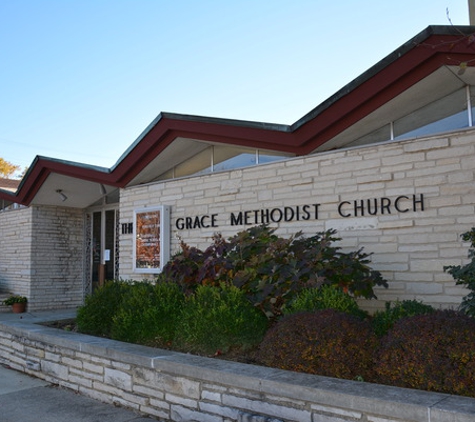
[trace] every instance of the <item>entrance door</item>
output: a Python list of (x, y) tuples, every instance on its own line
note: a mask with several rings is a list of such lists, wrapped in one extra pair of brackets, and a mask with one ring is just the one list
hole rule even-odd
[(92, 212), (92, 221), (91, 252), (92, 290), (103, 284), (107, 280), (114, 280), (118, 274), (116, 274), (116, 210), (103, 210)]

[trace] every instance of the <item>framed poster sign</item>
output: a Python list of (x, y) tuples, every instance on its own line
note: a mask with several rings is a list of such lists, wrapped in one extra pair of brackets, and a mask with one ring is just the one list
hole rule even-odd
[(134, 210), (134, 224), (133, 228), (134, 242), (133, 255), (134, 271), (140, 273), (159, 273), (170, 257), (170, 206), (153, 207)]

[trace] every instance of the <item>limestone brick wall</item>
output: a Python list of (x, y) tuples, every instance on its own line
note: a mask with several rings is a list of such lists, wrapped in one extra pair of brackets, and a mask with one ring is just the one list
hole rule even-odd
[(0, 363), (101, 401), (127, 407), (160, 420), (180, 422), (356, 422), (473, 422), (475, 415), (475, 400), (471, 398), (324, 377), (213, 359), (140, 346), (63, 331), (26, 322), (0, 321)]
[(31, 281), (29, 310), (68, 308), (76, 307), (82, 304), (83, 297), (84, 261), (84, 213), (81, 209), (54, 207), (32, 207), (33, 232), (31, 236), (31, 257), (33, 272)]
[[(445, 136), (431, 137), (328, 152), (245, 169), (149, 184), (121, 191), (120, 209), (121, 223), (132, 223), (134, 209), (159, 205), (171, 205), (171, 253), (178, 251), (178, 236), (191, 245), (207, 247), (214, 232), (220, 232), (226, 237), (271, 217), (270, 226), (278, 228), (277, 234), (289, 235), (300, 230), (309, 235), (327, 229), (337, 229), (344, 250), (355, 250), (363, 247), (366, 252), (373, 252), (372, 264), (375, 269), (380, 270), (389, 282), (390, 288), (376, 290), (379, 300), (363, 304), (369, 309), (383, 306), (385, 300), (417, 299), (437, 306), (455, 307), (466, 293), (443, 270), (444, 265), (466, 263), (468, 244), (461, 242), (460, 235), (475, 225), (475, 130), (467, 130)], [(133, 236), (125, 233), (120, 240), (120, 273), (123, 278), (142, 279), (142, 275), (132, 273)]]
[(84, 222), (83, 211), (71, 208), (41, 207), (34, 206), (0, 213), (0, 288), (16, 294), (21, 294), (28, 298), (28, 310), (34, 310), (75, 307), (83, 303), (83, 276)]
[(13, 293), (29, 297), (30, 295), (30, 282), (33, 272), (31, 261), (32, 218), (32, 209), (28, 208), (23, 208), (15, 210), (0, 212), (0, 288)]

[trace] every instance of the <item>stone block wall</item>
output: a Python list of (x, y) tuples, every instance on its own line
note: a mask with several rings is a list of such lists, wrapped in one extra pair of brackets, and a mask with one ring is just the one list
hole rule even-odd
[[(323, 153), (254, 167), (208, 175), (154, 183), (122, 190), (120, 202), (121, 224), (132, 223), (134, 209), (162, 205), (171, 205), (171, 253), (178, 251), (179, 237), (192, 246), (207, 247), (214, 232), (221, 232), (226, 238), (256, 223), (269, 222), (281, 235), (290, 235), (300, 230), (309, 235), (322, 230), (337, 229), (343, 250), (351, 251), (364, 247), (365, 252), (372, 253), (372, 267), (381, 271), (390, 284), (389, 289), (377, 289), (378, 300), (363, 304), (369, 309), (381, 308), (386, 300), (417, 299), (441, 307), (456, 307), (467, 291), (455, 285), (451, 276), (443, 272), (444, 265), (458, 265), (467, 261), (468, 244), (461, 242), (460, 235), (475, 225), (475, 130), (467, 130), (449, 135), (386, 143)], [(120, 237), (120, 273), (123, 278), (140, 279), (144, 277), (132, 271), (133, 237), (127, 234)]]
[(76, 307), (82, 304), (83, 297), (84, 215), (82, 210), (70, 208), (42, 207), (30, 207), (0, 213), (0, 287), (13, 293), (23, 295), (28, 298), (28, 309), (33, 310)]
[(33, 207), (32, 212), (33, 221), (32, 246), (31, 258), (34, 271), (31, 283), (29, 310), (74, 308), (82, 304), (84, 287), (84, 212), (80, 209), (60, 207)]
[(31, 208), (22, 208), (15, 210), (0, 212), (0, 288), (9, 292), (29, 297), (30, 295), (30, 281), (33, 273), (31, 257), (32, 223), (33, 217)]
[(150, 348), (43, 327), (26, 321), (0, 321), (0, 363), (107, 403), (113, 403), (162, 420), (181, 422), (421, 422), (473, 422), (475, 415), (475, 399), (324, 377), (207, 358)]

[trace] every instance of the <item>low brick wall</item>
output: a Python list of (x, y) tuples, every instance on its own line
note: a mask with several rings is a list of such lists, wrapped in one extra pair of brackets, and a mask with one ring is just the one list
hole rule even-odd
[(346, 421), (385, 422), (467, 422), (475, 420), (475, 399), (316, 376), (189, 355), (124, 343), (55, 329), (36, 324), (42, 319), (34, 317), (34, 321), (27, 317), (0, 319), (0, 362), (19, 370), (99, 400), (127, 407), (162, 420), (174, 421), (229, 422), (342, 422)]

